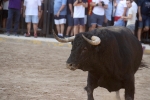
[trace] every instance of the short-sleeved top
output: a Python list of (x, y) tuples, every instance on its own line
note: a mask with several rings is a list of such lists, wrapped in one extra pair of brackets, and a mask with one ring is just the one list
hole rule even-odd
[[(74, 11), (73, 18), (84, 18), (85, 16), (85, 7), (82, 5), (78, 6), (74, 6)], [(81, 1), (84, 2), (86, 1)], [(74, 0), (74, 2), (75, 2), (75, 1)]]
[(141, 8), (141, 13), (142, 15), (146, 15), (146, 17), (149, 13), (150, 15), (150, 0), (141, 0), (138, 2), (138, 6), (142, 7)]
[(21, 9), (21, 4), (23, 3), (20, 3), (24, 0), (9, 0), (9, 7), (7, 8), (11, 8), (19, 10)]
[(67, 7), (66, 3), (67, 5), (67, 0), (54, 0), (54, 15), (56, 15), (63, 4), (64, 6), (65, 4), (65, 8), (60, 12), (60, 15), (66, 15), (67, 13)]
[(24, 6), (26, 6), (25, 15), (38, 15), (38, 6), (41, 6), (41, 0), (24, 0)]
[[(97, 15), (104, 15), (105, 11), (103, 7), (99, 6), (96, 6), (94, 7), (92, 12)], [(108, 5), (109, 1), (110, 0), (93, 0), (91, 1), (96, 3), (96, 4), (102, 1), (103, 1), (105, 5)]]
[(3, 1), (3, 10), (8, 10), (9, 1), (5, 1), (4, 3)]
[(122, 16), (124, 12), (124, 8), (127, 7), (126, 2), (126, 0), (123, 0), (119, 1), (119, 2), (117, 6), (115, 16)]
[(71, 13), (71, 12), (69, 8), (69, 4), (72, 4), (72, 10), (73, 8), (74, 0), (67, 0), (67, 14), (70, 15)]
[(132, 14), (132, 18), (130, 19), (128, 19), (127, 24), (128, 25), (130, 25), (135, 24), (136, 18), (136, 12), (132, 6), (130, 9), (129, 7), (128, 14), (129, 17), (129, 14)]

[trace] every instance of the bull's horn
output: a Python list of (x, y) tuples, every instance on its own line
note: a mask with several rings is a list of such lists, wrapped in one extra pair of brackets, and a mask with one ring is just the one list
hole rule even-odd
[(70, 42), (72, 42), (74, 40), (75, 36), (74, 36), (67, 38), (59, 38), (55, 33), (53, 29), (53, 34), (56, 40), (63, 43)]
[(100, 38), (96, 36), (92, 36), (90, 41), (88, 38), (87, 38), (82, 34), (83, 37), (89, 44), (94, 45), (99, 45), (101, 43), (101, 39)]

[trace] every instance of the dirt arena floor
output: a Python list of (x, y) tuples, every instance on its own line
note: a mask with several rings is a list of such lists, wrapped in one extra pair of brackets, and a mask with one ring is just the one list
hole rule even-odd
[[(0, 41), (0, 100), (87, 100), (87, 95), (85, 90), (83, 89), (86, 85), (87, 76), (87, 72), (84, 72), (80, 70), (72, 71), (71, 71), (65, 67), (65, 63), (70, 53), (71, 47), (56, 46), (46, 45), (48, 44), (33, 43), (18, 41)], [(150, 59), (150, 55), (144, 55), (144, 61), (148, 64), (149, 68), (143, 68), (139, 70), (138, 71), (135, 76), (136, 77), (135, 84), (136, 89), (135, 92), (135, 100), (150, 100)], [(116, 100), (114, 92), (110, 93), (106, 90), (106, 89), (98, 87), (100, 88), (95, 89), (94, 94), (95, 100)], [(122, 100), (124, 100), (124, 92), (123, 88), (120, 92), (120, 93)]]

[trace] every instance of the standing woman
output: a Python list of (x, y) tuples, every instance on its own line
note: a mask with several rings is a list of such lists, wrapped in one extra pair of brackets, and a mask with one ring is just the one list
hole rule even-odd
[(85, 22), (84, 24), (85, 13), (85, 9), (88, 5), (88, 3), (86, 3), (81, 0), (76, 0), (73, 5), (74, 7), (74, 12), (73, 16), (74, 20), (74, 35), (78, 34), (80, 32), (84, 32), (84, 26)]

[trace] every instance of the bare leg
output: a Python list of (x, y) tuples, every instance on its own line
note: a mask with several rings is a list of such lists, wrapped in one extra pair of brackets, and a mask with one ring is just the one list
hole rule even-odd
[(92, 24), (91, 29), (92, 30), (94, 30), (96, 28), (96, 24)]
[(27, 23), (27, 34), (30, 34), (31, 24), (32, 23)]
[(65, 33), (64, 32), (64, 24), (59, 25), (61, 26), (61, 34)]
[(67, 29), (66, 34), (68, 37), (71, 30), (72, 30), (72, 26), (68, 26)]
[(78, 34), (79, 32), (79, 28), (78, 27), (80, 26), (77, 25), (75, 26), (74, 27), (74, 35)]
[(60, 29), (60, 25), (58, 23), (56, 26), (58, 34), (59, 33), (61, 33)]
[(79, 32), (84, 32), (85, 30), (84, 31), (84, 27), (85, 26), (81, 25), (79, 27)]
[(139, 41), (141, 41), (141, 36), (142, 28), (138, 28), (138, 32), (137, 36)]
[(37, 37), (37, 25), (39, 24), (35, 23), (33, 25), (34, 33), (34, 37)]
[(6, 20), (8, 19), (4, 18), (3, 21), (3, 28), (6, 28)]

